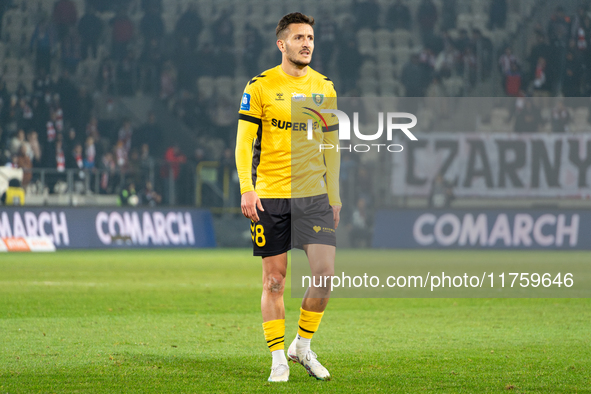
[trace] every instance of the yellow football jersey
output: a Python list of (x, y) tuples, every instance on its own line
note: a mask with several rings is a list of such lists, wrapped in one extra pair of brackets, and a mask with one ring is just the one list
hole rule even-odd
[(25, 192), (23, 188), (21, 187), (9, 187), (6, 191), (6, 198), (5, 205), (13, 205), (17, 206), (20, 205), (20, 206), (24, 205), (25, 201)]
[[(260, 198), (278, 198), (307, 197), (328, 193), (331, 205), (341, 205), (338, 186), (339, 154), (336, 149), (320, 151), (319, 144), (338, 145), (338, 119), (334, 115), (324, 114), (321, 122), (314, 121), (313, 140), (307, 140), (307, 115), (299, 119), (292, 119), (292, 97), (310, 104), (308, 113), (319, 112), (323, 109), (336, 109), (336, 94), (333, 83), (326, 77), (309, 67), (306, 76), (296, 77), (286, 74), (280, 65), (258, 75), (248, 82), (243, 95), (239, 113), (239, 122), (236, 151), (236, 160), (242, 193), (255, 190)], [(292, 141), (292, 135), (297, 138)]]

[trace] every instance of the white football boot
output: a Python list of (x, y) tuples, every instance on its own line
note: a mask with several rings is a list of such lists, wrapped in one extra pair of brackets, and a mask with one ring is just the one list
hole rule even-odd
[(269, 382), (286, 382), (288, 381), (290, 372), (288, 364), (285, 364), (279, 363), (275, 365), (271, 368), (271, 373), (268, 379)]
[(317, 355), (313, 351), (309, 349), (305, 352), (298, 353), (296, 350), (296, 343), (297, 339), (294, 339), (289, 348), (287, 354), (289, 359), (295, 363), (301, 364), (307, 371), (310, 376), (314, 377), (319, 380), (327, 381), (331, 379), (330, 373), (328, 371), (317, 359)]

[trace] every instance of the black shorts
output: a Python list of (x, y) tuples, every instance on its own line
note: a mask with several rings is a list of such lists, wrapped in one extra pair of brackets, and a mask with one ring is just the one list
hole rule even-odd
[(251, 233), (253, 245), (253, 255), (258, 256), (272, 256), (281, 254), (288, 251), (293, 247), (303, 249), (303, 245), (312, 244), (322, 244), (336, 246), (336, 233), (334, 227), (334, 218), (332, 208), (329, 203), (328, 196), (324, 194), (316, 196), (288, 199), (260, 199), (265, 212), (256, 209), (260, 220), (256, 223), (251, 220)]

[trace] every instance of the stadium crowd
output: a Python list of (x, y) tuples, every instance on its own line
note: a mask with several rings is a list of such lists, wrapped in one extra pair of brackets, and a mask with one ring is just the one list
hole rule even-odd
[[(185, 162), (192, 167), (204, 160), (222, 160), (231, 166), (237, 115), (236, 95), (249, 78), (279, 63), (280, 54), (264, 57), (262, 27), (247, 21), (241, 39), (237, 43), (231, 8), (220, 8), (215, 19), (206, 24), (194, 2), (179, 10), (172, 29), (163, 19), (163, 0), (87, 0), (82, 16), (73, 0), (56, 0), (50, 16), (36, 9), (33, 2), (2, 2), (0, 17), (13, 7), (25, 7), (36, 25), (28, 43), (35, 75), (31, 87), (20, 83), (15, 91), (8, 91), (5, 81), (0, 80), (0, 163), (25, 169), (46, 168), (59, 173), (69, 169), (87, 170), (94, 174), (90, 184), (99, 184), (98, 193), (119, 193), (125, 185), (122, 176), (129, 174), (136, 190), (159, 190), (167, 201), (168, 177), (193, 182), (193, 172), (183, 173)], [(386, 4), (373, 0), (355, 0), (339, 19), (326, 10), (318, 13), (316, 48), (312, 67), (334, 79), (340, 95), (358, 96), (364, 94), (364, 67), (368, 61), (384, 62), (378, 50), (369, 55), (362, 39), (366, 31), (377, 37), (385, 31), (407, 40), (397, 54), (386, 59), (386, 64), (387, 80), (396, 79), (401, 87), (396, 94), (411, 97), (457, 95), (491, 75), (497, 58), (506, 94), (510, 96), (544, 95), (589, 96), (591, 84), (588, 66), (591, 55), (591, 20), (583, 5), (571, 17), (559, 6), (544, 29), (542, 22), (536, 32), (537, 41), (526, 60), (522, 61), (508, 46), (499, 58), (492, 40), (484, 33), (504, 28), (508, 17), (507, 0), (489, 0), (487, 25), (469, 29), (458, 26), (458, 0), (442, 0), (439, 7), (431, 0), (422, 0), (412, 10), (405, 0)], [(193, 153), (180, 151), (178, 146), (163, 146), (163, 131), (152, 111), (143, 125), (115, 115), (113, 96), (154, 96), (202, 142)], [(90, 84), (80, 82), (80, 64), (89, 59), (99, 64)], [(448, 91), (444, 82), (460, 75), (467, 84), (457, 92)], [(562, 123), (568, 124), (568, 111), (556, 109)], [(35, 180), (39, 173), (27, 172), (23, 185)], [(180, 202), (192, 203), (191, 185)], [(60, 178), (48, 176), (50, 191)]]

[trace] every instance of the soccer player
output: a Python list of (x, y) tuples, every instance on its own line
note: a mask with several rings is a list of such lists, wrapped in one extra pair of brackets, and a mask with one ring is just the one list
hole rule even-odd
[[(292, 138), (308, 135), (303, 123), (291, 123), (291, 98), (310, 97), (317, 109), (335, 109), (336, 93), (330, 80), (309, 67), (314, 48), (314, 18), (298, 13), (290, 13), (281, 19), (276, 27), (277, 45), (282, 54), (281, 64), (258, 75), (247, 83), (240, 106), (236, 149), (236, 160), (242, 193), (241, 204), (242, 213), (251, 220), (254, 256), (262, 256), (263, 284), (261, 306), (265, 339), (272, 355), (271, 382), (288, 381), (289, 369), (284, 351), (285, 315), (283, 296), (287, 266), (287, 253), (293, 246), (306, 251), (313, 277), (334, 275), (336, 236), (335, 231), (338, 225), (341, 206), (338, 179), (340, 160), (336, 150), (304, 149), (294, 149), (298, 166), (297, 172), (292, 167)], [(331, 376), (310, 348), (310, 341), (318, 328), (330, 295), (330, 286), (308, 288), (301, 305), (297, 334), (287, 351), (289, 359), (304, 366), (309, 375), (321, 380), (329, 380)], [(328, 116), (322, 127), (318, 123), (314, 133), (315, 142), (338, 145), (337, 117)]]

